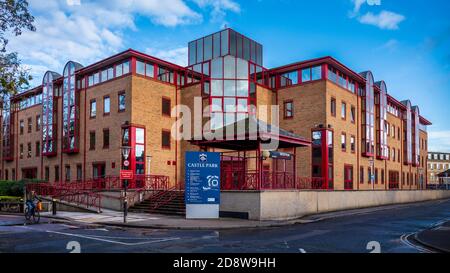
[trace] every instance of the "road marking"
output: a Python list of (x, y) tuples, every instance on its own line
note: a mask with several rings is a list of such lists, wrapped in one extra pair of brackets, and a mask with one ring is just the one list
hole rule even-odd
[[(156, 240), (147, 241), (132, 243), (128, 243), (107, 239), (105, 239), (101, 237), (97, 237), (85, 235), (69, 233), (53, 231), (48, 231), (48, 230), (45, 232), (51, 233), (69, 236), (94, 240), (124, 245), (129, 246), (133, 246), (147, 244), (163, 242), (177, 240), (182, 239), (178, 237), (159, 238)], [(124, 239), (122, 238), (118, 237), (114, 239)]]
[[(115, 244), (119, 244), (128, 246), (132, 246), (164, 242), (168, 241), (172, 241), (182, 239), (178, 237), (153, 238), (151, 239), (153, 240), (143, 241), (141, 242), (129, 243), (118, 241), (120, 239), (126, 240), (135, 239), (145, 239), (146, 238), (126, 237), (103, 236), (97, 235), (86, 235), (70, 233), (62, 232), (47, 230), (42, 230), (29, 227), (25, 226), (20, 226), (20, 227), (31, 230), (62, 235), (75, 237), (88, 239), (100, 241), (107, 242)], [(117, 240), (112, 240), (112, 239), (116, 239)]]
[(433, 252), (425, 248), (419, 246), (412, 243), (408, 240), (408, 237), (412, 236), (416, 233), (410, 233), (408, 234), (403, 234), (400, 238), (401, 242), (412, 248), (413, 248), (421, 252), (429, 253), (433, 253)]

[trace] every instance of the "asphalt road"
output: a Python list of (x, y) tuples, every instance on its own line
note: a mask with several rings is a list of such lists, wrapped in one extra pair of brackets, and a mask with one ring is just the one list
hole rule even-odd
[(230, 230), (218, 231), (210, 230), (194, 231), (178, 230), (132, 229), (82, 225), (72, 223), (68, 224), (45, 219), (40, 224), (32, 225), (24, 225), (24, 220), (22, 216), (12, 215), (0, 215), (0, 252), (79, 252), (169, 252), (212, 252), (216, 253), (239, 252), (278, 252), (282, 253), (315, 252), (368, 252), (379, 247), (379, 251), (392, 253), (396, 252), (409, 253), (426, 252), (427, 250), (410, 244), (405, 238), (410, 234), (427, 228), (439, 222), (450, 219), (450, 200), (429, 202), (376, 211), (360, 215), (344, 216), (313, 223), (274, 228)]

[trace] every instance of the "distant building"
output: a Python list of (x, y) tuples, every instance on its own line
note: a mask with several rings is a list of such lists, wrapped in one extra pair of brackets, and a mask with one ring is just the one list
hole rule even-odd
[(450, 153), (436, 152), (429, 152), (428, 155), (428, 167), (427, 165), (428, 173), (428, 183), (433, 184), (438, 184), (439, 182), (439, 174), (443, 173), (448, 170), (450, 169)]

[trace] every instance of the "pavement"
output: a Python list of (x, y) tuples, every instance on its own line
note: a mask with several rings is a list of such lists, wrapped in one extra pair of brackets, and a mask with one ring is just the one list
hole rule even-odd
[[(223, 219), (214, 221), (216, 228), (200, 230), (149, 228), (144, 221), (152, 221), (141, 216), (130, 215), (133, 224), (141, 222), (142, 228), (135, 226), (131, 228), (101, 224), (101, 220), (107, 223), (112, 219), (119, 221), (120, 214), (109, 215), (79, 214), (78, 221), (41, 217), (41, 224), (26, 224), (23, 215), (0, 214), (0, 253), (66, 253), (71, 252), (94, 253), (272, 253), (365, 253), (373, 252), (392, 253), (408, 253), (439, 252), (434, 248), (428, 247), (410, 240), (419, 232), (437, 227), (450, 219), (450, 199), (403, 205), (309, 216), (309, 223), (291, 224), (287, 221), (280, 227), (238, 228), (219, 229), (218, 223), (239, 223), (246, 220)], [(163, 216), (152, 215), (155, 219)]]
[(437, 224), (430, 228), (417, 233), (415, 236), (415, 240), (416, 240), (423, 245), (427, 246), (440, 252), (450, 253), (450, 221), (446, 221)]
[(302, 217), (297, 219), (283, 220), (271, 220), (259, 221), (231, 218), (209, 219), (189, 219), (179, 216), (172, 216), (157, 214), (128, 213), (127, 219), (127, 223), (123, 223), (123, 213), (117, 211), (103, 210), (102, 214), (81, 212), (65, 212), (61, 211), (54, 215), (49, 212), (41, 213), (42, 216), (50, 218), (86, 224), (97, 224), (101, 225), (134, 228), (165, 229), (196, 230), (208, 230), (212, 229), (217, 230), (247, 228), (259, 228), (278, 227), (299, 224), (304, 224), (316, 222), (337, 217), (359, 215), (385, 210), (404, 208), (422, 204), (423, 203), (415, 203), (413, 204), (400, 204), (349, 210), (331, 212), (311, 215)]

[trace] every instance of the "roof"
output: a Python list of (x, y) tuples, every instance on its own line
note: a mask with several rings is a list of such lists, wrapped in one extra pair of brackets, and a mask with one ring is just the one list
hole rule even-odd
[(363, 77), (332, 57), (330, 56), (324, 56), (326, 57), (322, 57), (303, 61), (297, 62), (282, 66), (270, 69), (269, 68), (269, 72), (274, 73), (282, 73), (287, 72), (293, 69), (299, 69), (303, 67), (306, 67), (318, 64), (327, 63), (332, 65), (351, 76), (356, 80), (360, 82), (364, 82), (366, 80)]
[(294, 133), (288, 131), (271, 124), (269, 124), (252, 116), (221, 128), (212, 132), (204, 133), (200, 141), (195, 140), (191, 141), (195, 144), (212, 147), (225, 148), (223, 149), (229, 148), (237, 150), (252, 150), (257, 149), (259, 143), (267, 143), (275, 139), (279, 141), (279, 147), (282, 148), (306, 146), (311, 146), (311, 141)]

